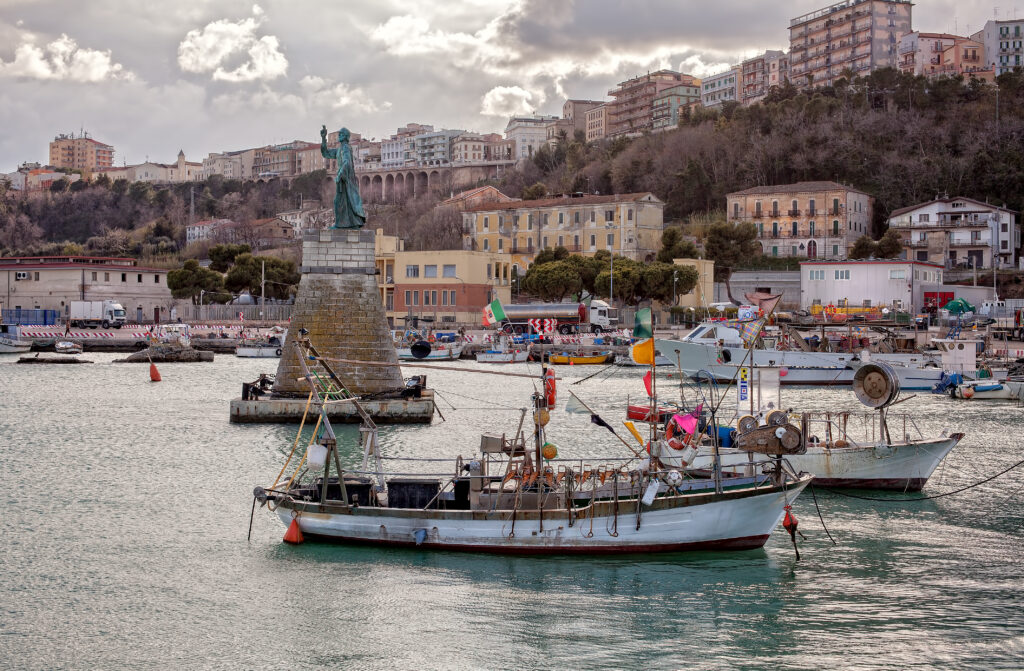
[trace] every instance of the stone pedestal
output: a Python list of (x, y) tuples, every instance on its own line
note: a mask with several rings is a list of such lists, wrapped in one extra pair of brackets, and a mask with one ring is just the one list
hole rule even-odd
[[(402, 388), (403, 382), (377, 282), (375, 260), (375, 233), (369, 230), (328, 229), (304, 232), (301, 277), (283, 354), (278, 367), (273, 392), (274, 397), (306, 397), (309, 391), (293, 340), (300, 337), (299, 330), (304, 327), (312, 344), (324, 358), (395, 363), (394, 367), (366, 366), (332, 363), (332, 368), (350, 391), (356, 394), (366, 394)], [(317, 364), (314, 369), (323, 370)]]

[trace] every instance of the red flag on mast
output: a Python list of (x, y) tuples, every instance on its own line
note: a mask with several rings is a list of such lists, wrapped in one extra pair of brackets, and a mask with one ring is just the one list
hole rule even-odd
[(647, 393), (649, 397), (653, 396), (652, 385), (652, 373), (649, 369), (643, 377), (643, 380)]

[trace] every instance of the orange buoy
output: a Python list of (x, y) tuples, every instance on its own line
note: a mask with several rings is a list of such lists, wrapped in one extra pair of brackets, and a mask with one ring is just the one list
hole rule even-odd
[(150, 378), (152, 382), (158, 382), (162, 379), (159, 373), (157, 368), (154, 363), (151, 363), (150, 368)]
[(295, 517), (293, 518), (283, 538), (284, 542), (292, 544), (301, 544), (304, 540), (303, 535)]

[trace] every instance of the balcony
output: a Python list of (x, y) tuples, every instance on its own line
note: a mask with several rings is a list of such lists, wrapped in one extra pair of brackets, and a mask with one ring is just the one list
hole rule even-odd
[(751, 218), (758, 219), (764, 218), (765, 214), (759, 211), (755, 211), (751, 216), (750, 214)]
[(791, 209), (786, 212), (786, 215), (792, 217), (796, 216), (800, 216), (802, 210), (798, 209)]

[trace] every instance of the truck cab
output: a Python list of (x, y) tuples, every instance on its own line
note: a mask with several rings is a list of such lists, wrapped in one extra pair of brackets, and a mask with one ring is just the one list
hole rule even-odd
[(589, 320), (591, 327), (591, 332), (599, 334), (604, 331), (612, 330), (617, 327), (618, 320), (615, 308), (611, 307), (607, 302), (595, 299), (591, 301), (589, 309)]

